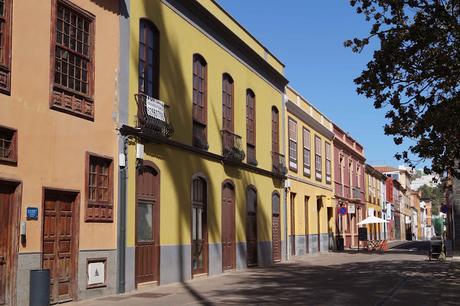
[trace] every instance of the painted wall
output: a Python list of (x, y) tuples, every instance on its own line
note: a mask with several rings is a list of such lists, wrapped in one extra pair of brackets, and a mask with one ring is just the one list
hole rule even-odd
[[(116, 211), (113, 223), (84, 223), (85, 203), (85, 155), (87, 151), (114, 157), (114, 170), (117, 169), (116, 124), (115, 120), (117, 99), (118, 39), (118, 2), (73, 0), (72, 2), (96, 16), (95, 59), (95, 88), (94, 92), (95, 110), (95, 121), (91, 121), (50, 109), (50, 48), (51, 2), (33, 2), (15, 1), (13, 10), (12, 41), (12, 77), (11, 96), (0, 94), (0, 124), (18, 130), (18, 166), (0, 165), (0, 178), (8, 178), (22, 181), (23, 185), (21, 219), (27, 223), (28, 243), (19, 249), (21, 253), (37, 252), (41, 251), (42, 206), (43, 188), (47, 187), (77, 190), (81, 194), (80, 213), (80, 249), (112, 249), (116, 247)], [(26, 221), (25, 215), (26, 207), (39, 207), (39, 221)], [(114, 172), (114, 190), (117, 190), (117, 171)], [(116, 209), (116, 195), (114, 195), (114, 208)], [(34, 31), (29, 31), (32, 24)]]
[[(294, 119), (297, 123), (297, 171), (288, 170), (288, 175), (291, 186), (289, 189), (287, 211), (287, 226), (289, 235), (291, 235), (291, 194), (295, 194), (295, 227), (294, 231), (296, 236), (335, 233), (335, 208), (333, 208), (332, 200), (333, 196), (332, 182), (334, 175), (334, 164), (332, 140), (311, 125), (295, 115), (287, 111), (285, 121), (287, 126), (288, 118)], [(332, 130), (332, 123), (303, 97), (292, 88), (287, 87), (286, 92), (288, 100), (294, 103), (320, 124), (330, 131)], [(310, 150), (311, 172), (310, 176), (304, 175), (303, 166), (303, 128), (307, 128), (310, 132)], [(315, 135), (321, 139), (322, 161), (321, 167), (322, 177), (320, 181), (316, 180), (315, 175)], [(331, 167), (331, 179), (330, 183), (326, 183), (326, 161), (325, 144), (327, 141), (330, 145)], [(289, 132), (286, 126), (284, 138), (286, 138), (286, 152), (289, 152)], [(318, 212), (317, 201), (318, 198), (322, 198), (322, 205)], [(332, 214), (328, 220), (328, 208), (332, 208)], [(305, 203), (308, 202), (308, 209), (305, 213)], [(318, 221), (320, 225), (318, 230)], [(286, 159), (290, 158), (286, 155)]]
[[(176, 132), (171, 140), (192, 146), (192, 80), (193, 75), (192, 64), (193, 54), (198, 53), (207, 61), (207, 93), (208, 117), (207, 126), (209, 147), (208, 152), (221, 155), (222, 151), (221, 131), (222, 127), (222, 73), (229, 73), (234, 81), (234, 132), (242, 137), (243, 150), (246, 150), (246, 89), (250, 88), (256, 95), (256, 157), (259, 168), (272, 171), (271, 146), (271, 131), (266, 129), (271, 125), (271, 110), (273, 105), (278, 108), (280, 115), (280, 144), (282, 130), (281, 121), (283, 93), (262, 78), (251, 68), (230, 53), (165, 2), (157, 1), (131, 1), (130, 29), (129, 106), (129, 126), (135, 126), (137, 108), (134, 96), (138, 90), (138, 66), (139, 22), (140, 18), (147, 18), (155, 24), (160, 33), (160, 65), (159, 98), (170, 106), (170, 119)], [(145, 145), (145, 159), (153, 162), (160, 169), (160, 242), (162, 249), (175, 248), (178, 254), (173, 258), (160, 257), (160, 264), (168, 262), (160, 272), (160, 284), (190, 278), (190, 256), (189, 252), (191, 240), (191, 190), (192, 174), (201, 173), (208, 179), (208, 227), (209, 243), (217, 248), (215, 260), (220, 261), (219, 251), (221, 238), (221, 195), (223, 180), (230, 179), (235, 184), (236, 208), (237, 267), (242, 269), (246, 236), (245, 230), (246, 214), (246, 190), (249, 185), (257, 187), (258, 205), (258, 241), (270, 243), (272, 236), (272, 193), (277, 190), (280, 194), (281, 214), (284, 215), (282, 184), (280, 180), (237, 167), (229, 166), (199, 154), (167, 145), (150, 143)], [(135, 203), (136, 151), (134, 138), (128, 149), (128, 185), (127, 248), (135, 247)], [(210, 267), (210, 274), (219, 273), (220, 267)], [(175, 276), (169, 270), (180, 269)], [(266, 255), (271, 259), (270, 246)], [(284, 235), (282, 222), (282, 240)]]

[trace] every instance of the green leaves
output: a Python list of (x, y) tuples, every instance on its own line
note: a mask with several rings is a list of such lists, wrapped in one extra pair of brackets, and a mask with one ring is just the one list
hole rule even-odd
[(396, 156), (413, 166), (413, 155), (422, 160), (432, 159), (432, 171), (442, 174), (448, 172), (460, 177), (460, 168), (458, 162), (460, 156), (460, 0), (353, 0), (349, 3), (371, 23), (369, 36), (351, 39), (344, 42), (345, 47), (351, 48), (353, 52), (360, 53), (373, 39), (380, 42), (380, 48), (374, 52), (373, 58), (362, 72), (354, 81), (357, 86), (357, 93), (373, 100), (375, 109), (383, 108), (387, 109), (386, 116), (388, 122), (385, 127), (385, 133), (394, 137), (395, 144), (402, 145), (408, 138), (416, 142), (407, 149)]

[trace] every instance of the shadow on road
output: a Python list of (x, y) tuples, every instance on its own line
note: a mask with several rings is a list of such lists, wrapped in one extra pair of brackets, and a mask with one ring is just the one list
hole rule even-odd
[[(224, 288), (210, 291), (211, 300), (216, 299), (220, 302), (241, 304), (282, 305), (437, 305), (442, 294), (447, 294), (445, 281), (449, 280), (453, 286), (452, 305), (457, 305), (460, 294), (456, 286), (460, 285), (460, 271), (451, 264), (441, 264), (434, 262), (408, 260), (404, 261), (383, 260), (376, 262), (358, 262), (329, 266), (307, 266), (295, 263), (278, 265), (268, 270), (255, 271), (243, 279), (230, 290)], [(444, 304), (449, 305), (448, 298)]]

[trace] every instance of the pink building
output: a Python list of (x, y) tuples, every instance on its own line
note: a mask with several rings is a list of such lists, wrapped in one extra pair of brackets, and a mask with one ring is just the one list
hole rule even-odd
[(345, 214), (337, 213), (337, 224), (338, 234), (344, 238), (344, 244), (346, 248), (358, 247), (358, 228), (357, 224), (367, 217), (365, 198), (365, 159), (363, 147), (355, 140), (336, 125), (334, 123), (333, 128), (335, 136), (334, 140), (335, 176), (334, 174), (336, 206), (339, 211), (346, 212)]

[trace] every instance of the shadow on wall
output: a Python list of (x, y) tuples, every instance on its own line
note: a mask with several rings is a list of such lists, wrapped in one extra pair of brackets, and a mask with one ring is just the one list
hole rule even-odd
[[(188, 233), (191, 227), (191, 205), (190, 192), (192, 180), (192, 174), (200, 172), (208, 178), (208, 201), (207, 205), (208, 241), (221, 241), (221, 233), (219, 225), (221, 217), (220, 212), (220, 200), (215, 204), (212, 199), (221, 199), (221, 181), (210, 180), (213, 176), (212, 170), (207, 167), (206, 159), (201, 156), (183, 151), (180, 158), (169, 158), (178, 150), (162, 145), (146, 145), (145, 154), (166, 161), (161, 170), (162, 176), (166, 173), (173, 174), (174, 187), (167, 191), (175, 194), (171, 197), (179, 200), (168, 203), (162, 201), (160, 211), (166, 206), (177, 205), (178, 218), (174, 223), (177, 227), (178, 237), (173, 237), (183, 245), (190, 245), (191, 237), (185, 237), (183, 233)], [(160, 32), (160, 99), (167, 99), (166, 103), (170, 105), (170, 119), (176, 132), (172, 139), (191, 143), (192, 136), (192, 84), (186, 84), (185, 76), (189, 74), (191, 80), (193, 52), (189, 55), (190, 65), (190, 70), (184, 71), (180, 61), (180, 41), (172, 40), (168, 32), (173, 30), (167, 28), (162, 12), (165, 8), (161, 1), (142, 1), (141, 10), (148, 12), (146, 17), (154, 23)], [(239, 170), (225, 165), (222, 170), (228, 178), (234, 181), (240, 180), (245, 187), (255, 183), (253, 178), (254, 174)], [(236, 224), (246, 224), (246, 189), (239, 190), (237, 185), (236, 196)], [(178, 268), (181, 282), (191, 277), (190, 254), (183, 248), (179, 248)], [(258, 229), (265, 237), (269, 237), (271, 232), (271, 210), (265, 211), (261, 209), (258, 213)], [(208, 122), (213, 120), (221, 127), (221, 115), (216, 112), (213, 107), (209, 107)], [(131, 61), (130, 65), (134, 65), (137, 75), (138, 49), (132, 48)], [(134, 43), (139, 44), (138, 32), (133, 29), (139, 22), (133, 21), (131, 29), (131, 36), (136, 38)], [(208, 97), (208, 105), (219, 105), (216, 97)], [(130, 103), (135, 103), (134, 96), (129, 96)], [(245, 240), (245, 237), (238, 236), (236, 240)], [(271, 207), (271, 203), (267, 203), (265, 207)], [(216, 144), (220, 148), (222, 143)], [(278, 181), (277, 186), (281, 185)]]

